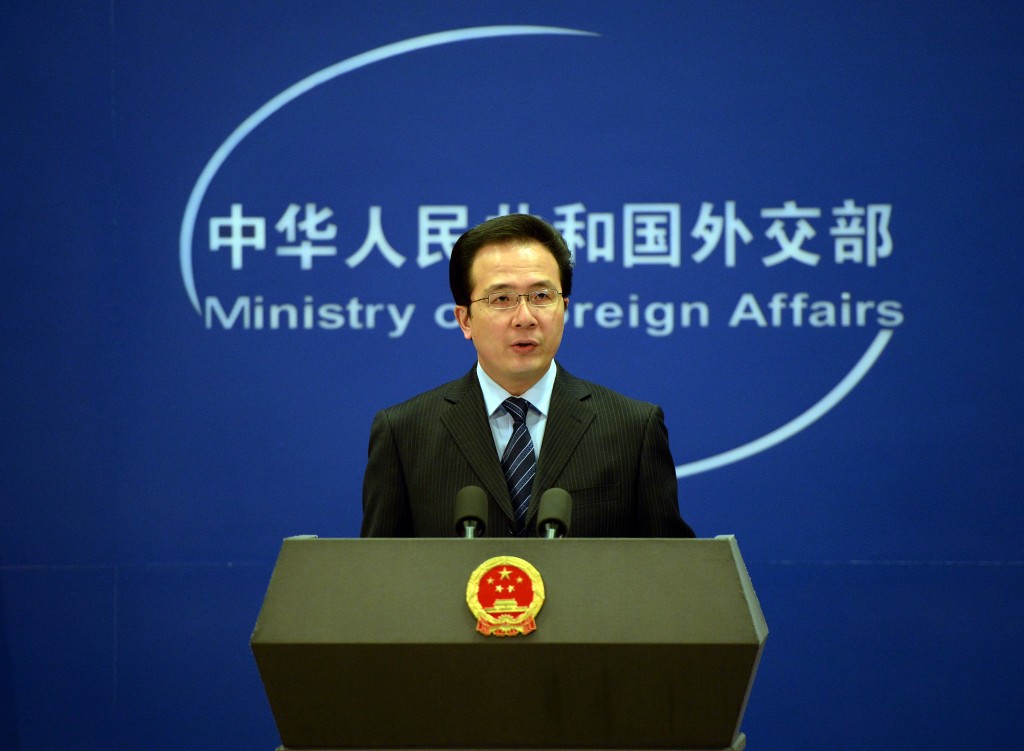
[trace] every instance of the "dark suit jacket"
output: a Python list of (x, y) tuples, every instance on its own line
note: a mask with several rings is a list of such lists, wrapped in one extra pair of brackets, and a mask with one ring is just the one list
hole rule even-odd
[[(537, 501), (547, 488), (564, 488), (572, 497), (571, 537), (693, 537), (693, 530), (679, 517), (676, 476), (661, 408), (632, 399), (600, 386), (576, 378), (558, 366), (527, 518), (527, 534), (535, 534)], [(488, 537), (514, 536), (509, 494), (496, 451), (475, 367), (466, 376), (377, 413), (371, 429), (368, 462), (364, 479), (362, 536), (409, 537), (454, 537), (454, 499), (459, 490), (468, 485), (481, 486), (490, 499), (486, 533)]]

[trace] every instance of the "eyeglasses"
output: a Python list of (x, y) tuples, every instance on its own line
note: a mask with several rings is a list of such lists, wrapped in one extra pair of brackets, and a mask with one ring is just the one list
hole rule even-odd
[(555, 304), (559, 298), (563, 296), (561, 292), (551, 289), (531, 290), (529, 293), (497, 292), (470, 302), (477, 302), (486, 301), (490, 308), (496, 310), (506, 310), (518, 308), (522, 298), (526, 298), (531, 307), (549, 307)]

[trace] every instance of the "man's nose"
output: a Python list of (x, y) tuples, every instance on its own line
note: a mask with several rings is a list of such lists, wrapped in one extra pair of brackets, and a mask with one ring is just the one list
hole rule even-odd
[(529, 326), (536, 325), (537, 321), (533, 308), (526, 299), (521, 297), (520, 304), (514, 309), (514, 322), (516, 326)]

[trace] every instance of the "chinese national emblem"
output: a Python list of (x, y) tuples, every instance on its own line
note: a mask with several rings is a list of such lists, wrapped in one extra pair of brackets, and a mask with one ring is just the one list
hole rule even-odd
[(538, 571), (525, 560), (510, 556), (499, 556), (487, 560), (474, 570), (468, 583), (466, 597), (469, 608), (477, 619), (477, 631), (487, 636), (512, 636), (530, 633), (536, 629), (535, 617), (543, 604), (545, 594), (543, 582)]

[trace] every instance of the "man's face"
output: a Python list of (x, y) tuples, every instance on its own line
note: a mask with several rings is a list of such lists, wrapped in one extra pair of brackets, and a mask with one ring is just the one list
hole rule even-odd
[[(486, 300), (456, 307), (455, 314), (465, 337), (473, 341), (481, 366), (490, 377), (513, 395), (519, 396), (536, 383), (547, 370), (561, 342), (564, 326), (564, 314), (569, 300), (546, 307), (533, 307), (524, 297), (517, 308), (506, 310), (494, 310), (489, 307)], [(509, 243), (486, 245), (477, 252), (470, 269), (471, 300), (478, 300), (496, 292), (527, 293), (532, 290), (551, 289), (561, 292), (560, 274), (554, 257), (543, 245), (531, 240), (517, 240)]]

